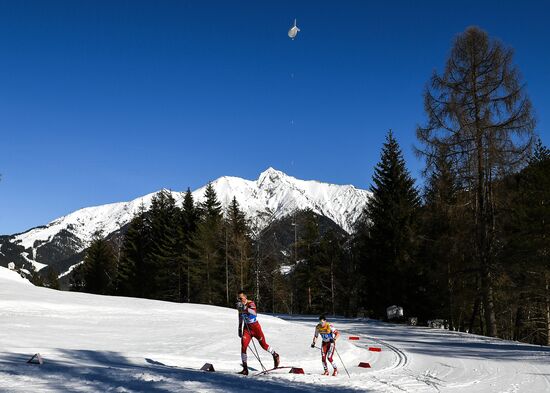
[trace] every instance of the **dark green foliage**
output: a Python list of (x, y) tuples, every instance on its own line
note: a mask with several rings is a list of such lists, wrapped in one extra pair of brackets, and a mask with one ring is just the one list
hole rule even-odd
[(33, 269), (32, 271), (31, 269), (31, 274), (30, 281), (33, 285), (38, 286), (44, 286), (44, 280), (40, 274)]
[(114, 284), (116, 276), (116, 260), (113, 248), (110, 243), (105, 240), (98, 231), (93, 237), (91, 244), (87, 250), (82, 269), (83, 291), (96, 294), (110, 294), (114, 292)]
[[(226, 267), (227, 293), (232, 294), (236, 293), (239, 289), (252, 287), (251, 272), (252, 255), (251, 244), (252, 246), (251, 232), (244, 213), (241, 210), (236, 198), (234, 198), (228, 207), (224, 227)], [(233, 297), (230, 297), (230, 302)]]
[(151, 266), (152, 274), (151, 290), (153, 298), (163, 300), (180, 301), (179, 265), (181, 260), (181, 255), (178, 249), (179, 223), (180, 210), (176, 206), (172, 193), (166, 190), (162, 190), (153, 197), (150, 210), (148, 212), (151, 231), (151, 245), (148, 255)]
[(184, 301), (191, 302), (192, 288), (199, 288), (201, 283), (193, 277), (193, 272), (195, 272), (194, 276), (198, 276), (193, 268), (193, 261), (196, 261), (196, 256), (193, 252), (193, 239), (200, 217), (200, 213), (198, 209), (195, 205), (191, 191), (189, 189), (185, 192), (181, 213), (179, 219), (178, 244), (179, 260), (179, 267), (178, 267), (180, 282), (180, 288), (186, 288), (180, 291), (180, 301)]
[(533, 154), (530, 160), (530, 163), (536, 165), (545, 165), (546, 161), (550, 160), (550, 149), (543, 145), (542, 141), (539, 137), (536, 142)]
[(364, 285), (360, 294), (363, 302), (362, 306), (378, 315), (384, 315), (385, 307), (396, 304), (413, 309), (415, 304), (414, 294), (416, 274), (414, 261), (417, 245), (418, 210), (420, 205), (420, 199), (413, 180), (406, 168), (402, 154), (397, 142), (390, 131), (383, 146), (380, 162), (376, 166), (371, 189), (372, 194), (365, 211), (364, 222), (359, 228), (357, 247), (361, 263), (360, 268)]
[(117, 286), (117, 294), (173, 301), (183, 301), (188, 298), (189, 286), (188, 274), (189, 268), (189, 248), (193, 231), (196, 226), (197, 214), (190, 192), (185, 195), (183, 209), (178, 208), (170, 191), (162, 190), (153, 197), (149, 212), (142, 206), (130, 224), (123, 242), (119, 264)]
[(345, 238), (338, 235), (337, 231), (330, 230), (323, 235), (320, 239), (316, 270), (313, 284), (316, 289), (313, 293), (313, 303), (317, 305), (316, 312), (320, 314), (325, 313), (336, 314), (336, 312), (342, 313), (345, 309), (341, 307), (336, 308), (338, 300), (343, 301), (349, 296), (348, 287), (343, 284), (349, 284), (346, 279), (344, 268), (345, 254), (344, 244)]
[(49, 267), (47, 272), (46, 279), (46, 286), (49, 288), (58, 290), (60, 289), (60, 285), (58, 277), (59, 275), (58, 271), (54, 268)]
[(193, 239), (192, 251), (195, 258), (194, 264), (195, 268), (195, 273), (202, 283), (194, 293), (193, 301), (211, 304), (220, 304), (225, 299), (224, 292), (224, 278), (223, 249), (224, 239), (222, 221), (221, 205), (217, 198), (215, 191), (211, 183), (206, 186), (204, 202), (200, 204), (201, 217), (198, 223)]
[(307, 210), (303, 212), (302, 219), (297, 225), (299, 225), (300, 234), (297, 245), (297, 258), (293, 273), (294, 298), (301, 311), (299, 312), (311, 313), (315, 312), (313, 301), (319, 291), (317, 280), (317, 276), (319, 264), (319, 248), (320, 237), (317, 219), (311, 210)]
[[(290, 272), (279, 278), (286, 279), (278, 284), (284, 288), (288, 287), (283, 304), (285, 312), (300, 313), (309, 313), (346, 314), (350, 313), (350, 299), (351, 289), (345, 269), (350, 258), (345, 246), (347, 235), (341, 231), (328, 227), (322, 227), (321, 218), (311, 210), (307, 209), (300, 212), (296, 212), (292, 221), (293, 227), (296, 231), (296, 243), (291, 244), (291, 250), (288, 254), (289, 258), (282, 262), (290, 267)], [(281, 261), (278, 268), (276, 272), (280, 274)], [(279, 277), (273, 277), (276, 281)], [(282, 284), (286, 282), (286, 287)]]
[(154, 266), (150, 258), (150, 252), (152, 243), (151, 234), (151, 228), (149, 214), (145, 211), (145, 207), (142, 204), (139, 211), (130, 223), (123, 242), (121, 250), (121, 256), (118, 264), (117, 285), (117, 294), (126, 296), (145, 297), (152, 297), (154, 281), (150, 278), (154, 276)]
[(69, 288), (70, 291), (80, 292), (84, 291), (84, 268), (83, 263), (76, 265), (73, 269), (70, 275)]
[(443, 146), (433, 161), (432, 166), (428, 168), (428, 176), (424, 196), (424, 205), (421, 210), (421, 223), (420, 230), (421, 238), (418, 258), (419, 266), (419, 280), (418, 284), (422, 290), (418, 293), (417, 316), (422, 320), (444, 318), (448, 320), (452, 328), (468, 329), (464, 326), (468, 321), (462, 317), (465, 313), (464, 306), (455, 299), (472, 298), (464, 294), (465, 289), (475, 287), (477, 270), (475, 266), (468, 265), (467, 261), (471, 261), (470, 247), (466, 234), (471, 223), (470, 216), (464, 208), (464, 193), (460, 192), (455, 168)]
[(502, 218), (503, 229), (499, 236), (502, 244), (499, 255), (502, 266), (503, 273), (499, 282), (499, 298), (503, 302), (502, 307), (512, 316), (513, 326), (501, 323), (502, 335), (507, 338), (541, 344), (550, 345), (550, 287), (550, 155), (548, 149), (539, 141), (528, 166), (521, 172), (504, 183), (506, 199), (503, 203), (508, 209)]

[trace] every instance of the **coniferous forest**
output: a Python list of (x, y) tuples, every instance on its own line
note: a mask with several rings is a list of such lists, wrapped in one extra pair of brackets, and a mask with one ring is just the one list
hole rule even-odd
[[(384, 318), (386, 306), (401, 305), (407, 316), (416, 316), (420, 323), (436, 318), (446, 319), (451, 329), (550, 346), (550, 151), (538, 137), (535, 113), (510, 48), (474, 26), (457, 36), (440, 73), (435, 72), (427, 81), (424, 97), (425, 118), (417, 126), (415, 151), (425, 164), (422, 179), (414, 179), (405, 162), (402, 147), (391, 131), (379, 130), (387, 135), (371, 180), (372, 196), (352, 235), (323, 224), (323, 218), (310, 211), (300, 211), (260, 231), (253, 229), (235, 198), (227, 208), (223, 208), (211, 184), (206, 189), (204, 201), (196, 204), (189, 189), (178, 204), (168, 190), (157, 193), (149, 210), (142, 208), (125, 230), (122, 242), (115, 242), (96, 233), (83, 262), (72, 274), (71, 290), (174, 301), (234, 306), (236, 291), (243, 288), (255, 299), (261, 312), (286, 313), (321, 313)], [(282, 236), (276, 225), (286, 227), (290, 246), (282, 251), (274, 239)]]

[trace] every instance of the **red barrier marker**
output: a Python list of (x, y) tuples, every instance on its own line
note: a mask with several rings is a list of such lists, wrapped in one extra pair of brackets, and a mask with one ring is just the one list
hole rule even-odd
[(349, 336), (349, 340), (359, 340), (360, 338), (361, 337), (355, 336)]
[(360, 362), (358, 366), (358, 367), (367, 368), (371, 368), (371, 367), (370, 363), (366, 362)]
[(292, 367), (289, 372), (289, 373), (296, 374), (305, 374), (303, 368), (293, 367)]
[(381, 352), (381, 348), (377, 347), (369, 347), (369, 349), (368, 347), (369, 351), (376, 352)]

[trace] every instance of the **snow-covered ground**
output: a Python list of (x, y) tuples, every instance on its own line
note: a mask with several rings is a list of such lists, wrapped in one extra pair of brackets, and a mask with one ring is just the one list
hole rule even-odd
[[(337, 319), (333, 322), (344, 334), (337, 348), (351, 376), (349, 379), (341, 366), (339, 377), (322, 377), (319, 351), (309, 348), (316, 320), (311, 317), (271, 316), (259, 315), (268, 342), (281, 354), (282, 365), (303, 367), (307, 375), (288, 374), (286, 369), (269, 375), (244, 377), (235, 374), (240, 368), (240, 349), (235, 310), (203, 305), (170, 303), (131, 298), (111, 297), (57, 291), (33, 286), (13, 272), (0, 267), (0, 392), (183, 392), (297, 391), (344, 392), (357, 391), (394, 392), (550, 392), (550, 349), (441, 330), (394, 325), (371, 321)], [(26, 364), (27, 360), (38, 351), (43, 357), (44, 365)], [(217, 372), (211, 373), (198, 370), (206, 362), (213, 363)], [(260, 349), (262, 359), (266, 365), (271, 365), (271, 357)], [(250, 366), (260, 370), (260, 365), (249, 352)], [(356, 367), (360, 361), (370, 363), (373, 368), (367, 369)], [(367, 347), (380, 347), (382, 352), (370, 352)], [(350, 335), (360, 336), (358, 341), (348, 341)]]

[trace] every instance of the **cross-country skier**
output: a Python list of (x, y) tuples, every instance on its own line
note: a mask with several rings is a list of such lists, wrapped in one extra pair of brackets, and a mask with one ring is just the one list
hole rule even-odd
[(259, 322), (257, 320), (257, 312), (255, 303), (251, 300), (248, 300), (246, 295), (243, 291), (239, 291), (237, 306), (239, 314), (238, 334), (241, 339), (241, 356), (243, 369), (239, 374), (248, 375), (247, 358), (247, 349), (251, 339), (256, 338), (262, 348), (272, 354), (275, 368), (279, 367), (279, 355), (275, 352), (273, 348), (266, 343), (265, 337)]
[(316, 325), (315, 332), (311, 346), (313, 349), (315, 346), (316, 340), (319, 335), (321, 336), (322, 344), (321, 348), (322, 360), (324, 371), (323, 375), (329, 375), (328, 367), (326, 362), (327, 357), (333, 368), (333, 376), (338, 376), (337, 364), (333, 360), (333, 356), (335, 349), (335, 342), (340, 337), (340, 333), (327, 321), (325, 316), (321, 315), (319, 318), (319, 323)]

